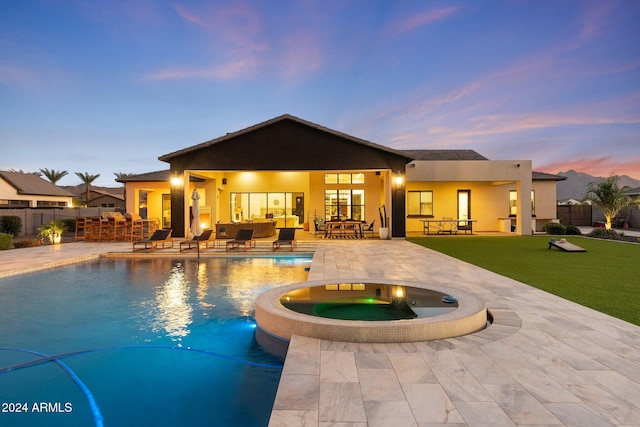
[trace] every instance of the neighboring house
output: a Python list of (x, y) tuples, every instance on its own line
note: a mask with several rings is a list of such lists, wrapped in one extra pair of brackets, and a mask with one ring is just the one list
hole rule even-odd
[(89, 200), (87, 204), (88, 207), (113, 207), (117, 209), (124, 210), (125, 208), (125, 202), (124, 195), (116, 194), (104, 191), (98, 190), (90, 190), (89, 195)]
[[(125, 210), (124, 188), (97, 187), (91, 186), (89, 189), (88, 203), (86, 203), (86, 207), (92, 207), (115, 208), (119, 210)], [(64, 187), (74, 194), (76, 199), (84, 203), (87, 196), (86, 193), (86, 188), (84, 184), (71, 187)]]
[(206, 228), (218, 222), (257, 221), (269, 217), (286, 226), (300, 226), (317, 218), (329, 220), (338, 216), (369, 222), (376, 220), (375, 231), (380, 227), (379, 208), (384, 204), (392, 237), (405, 237), (407, 232), (422, 232), (424, 220), (448, 218), (474, 220), (473, 230), (482, 231), (505, 231), (525, 235), (540, 230), (545, 223), (556, 219), (556, 182), (566, 178), (532, 171), (530, 160), (490, 160), (472, 150), (397, 150), (367, 141), (288, 115), (284, 115), (239, 131), (159, 157), (170, 165), (170, 170), (116, 179), (125, 184), (127, 212), (139, 212), (146, 208), (147, 217), (160, 219), (162, 227), (173, 227), (175, 237), (188, 233), (192, 190), (196, 187), (200, 194), (200, 211)]
[(53, 184), (34, 174), (18, 172), (0, 171), (0, 208), (28, 208), (71, 207), (74, 195), (68, 191)]

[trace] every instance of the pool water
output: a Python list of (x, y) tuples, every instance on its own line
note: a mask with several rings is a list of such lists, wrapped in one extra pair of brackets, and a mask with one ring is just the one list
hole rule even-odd
[(280, 302), (285, 308), (304, 314), (320, 317), (343, 320), (381, 321), (402, 320), (433, 317), (448, 313), (456, 309), (458, 304), (454, 297), (426, 288), (419, 288), (395, 284), (391, 285), (380, 283), (333, 283), (297, 289), (281, 296)]
[[(161, 259), (109, 260), (66, 267), (41, 273), (0, 280), (0, 425), (22, 426), (93, 425), (117, 426), (163, 425), (267, 426), (281, 372), (283, 359), (266, 352), (255, 343), (254, 300), (262, 292), (277, 286), (306, 280), (310, 258), (208, 258), (198, 262), (194, 259), (177, 260)], [(10, 370), (6, 368), (36, 360), (46, 355), (61, 355), (56, 362), (48, 361)]]

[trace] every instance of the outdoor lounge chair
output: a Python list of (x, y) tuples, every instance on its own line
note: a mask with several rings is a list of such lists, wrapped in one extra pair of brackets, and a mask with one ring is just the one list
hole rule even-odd
[[(193, 249), (200, 245), (200, 249), (206, 249), (210, 247), (209, 244), (215, 244), (215, 240), (211, 240), (212, 233), (212, 229), (207, 229), (198, 237), (194, 236), (191, 240), (187, 240), (180, 242), (179, 247), (180, 252), (187, 250)], [(204, 243), (204, 247), (202, 246)]]
[(564, 238), (559, 240), (553, 238), (548, 241), (549, 244), (548, 249), (552, 249), (552, 246), (566, 252), (586, 252), (586, 249), (583, 248), (568, 242)]
[(254, 231), (253, 229), (239, 229), (236, 234), (235, 238), (226, 242), (226, 251), (238, 248), (242, 245), (245, 251), (248, 249), (255, 248), (256, 246), (256, 241), (253, 237)]
[(280, 248), (283, 245), (290, 245), (292, 252), (295, 247), (297, 243), (295, 239), (295, 234), (296, 228), (281, 228), (279, 231), (278, 239), (274, 241), (272, 245), (273, 247), (273, 251)]
[[(156, 230), (151, 236), (148, 240), (137, 241), (133, 242), (133, 251), (140, 250), (149, 249), (153, 250), (160, 249), (173, 248), (173, 240), (171, 237), (172, 229), (168, 228), (169, 229)], [(140, 248), (136, 249), (136, 246), (143, 246)]]

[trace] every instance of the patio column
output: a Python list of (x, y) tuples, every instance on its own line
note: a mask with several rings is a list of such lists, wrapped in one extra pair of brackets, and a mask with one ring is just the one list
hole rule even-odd
[(172, 237), (185, 237), (185, 210), (187, 209), (185, 206), (185, 189), (188, 184), (188, 175), (183, 171), (171, 170), (170, 175), (171, 207), (171, 219)]
[(530, 178), (529, 180), (521, 180), (516, 183), (517, 197), (517, 220), (516, 233), (519, 235), (532, 235), (532, 230), (531, 224), (532, 218), (531, 212), (532, 210), (531, 198), (532, 184)]

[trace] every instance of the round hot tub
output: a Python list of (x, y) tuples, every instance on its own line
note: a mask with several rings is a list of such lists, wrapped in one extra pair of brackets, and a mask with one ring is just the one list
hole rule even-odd
[(384, 281), (359, 280), (339, 283), (331, 281), (309, 282), (275, 288), (260, 295), (256, 302), (256, 322), (263, 331), (289, 340), (293, 334), (336, 341), (359, 342), (405, 342), (441, 339), (464, 335), (484, 329), (487, 323), (487, 312), (484, 303), (473, 294), (443, 286), (403, 281)]

